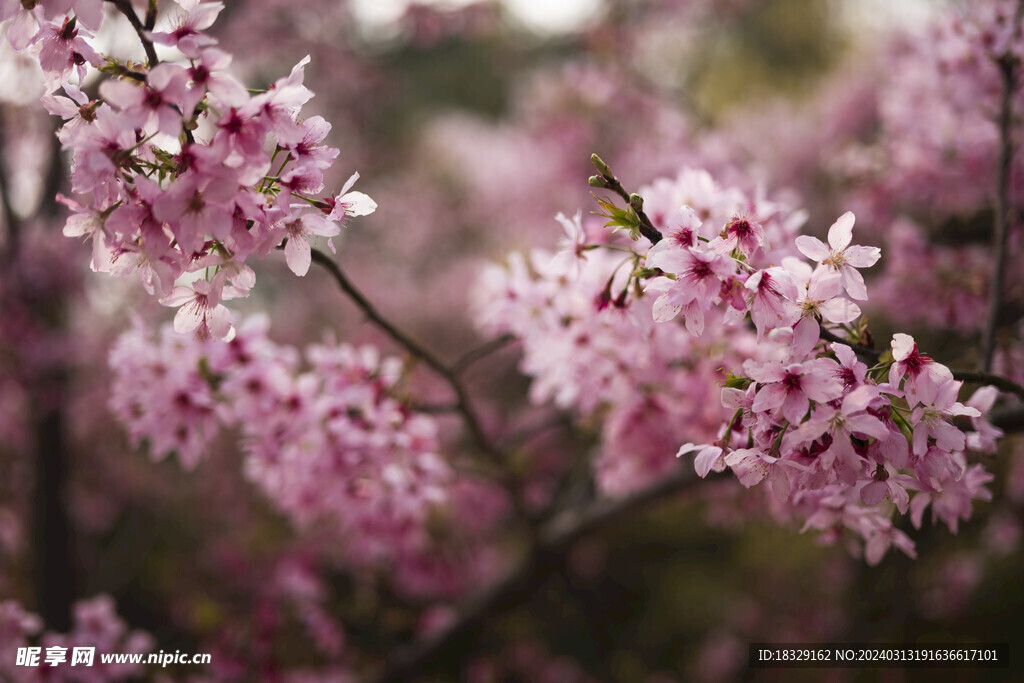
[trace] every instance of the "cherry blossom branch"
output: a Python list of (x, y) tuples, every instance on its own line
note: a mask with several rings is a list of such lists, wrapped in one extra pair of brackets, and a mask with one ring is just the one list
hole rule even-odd
[[(1005, 392), (1015, 394), (1024, 398), (1024, 387), (1010, 379), (987, 372), (951, 368), (950, 371), (956, 380), (992, 385)], [(874, 349), (851, 342), (836, 335), (825, 328), (821, 328), (820, 333), (821, 338), (828, 341), (841, 343), (850, 347), (860, 356), (877, 362), (881, 357), (882, 353)]]
[(639, 221), (639, 232), (653, 244), (657, 244), (662, 239), (663, 235), (653, 224), (643, 209), (643, 200), (637, 195), (628, 193), (614, 175), (609, 167), (597, 154), (593, 154), (591, 160), (600, 175), (590, 177), (590, 186), (600, 188), (609, 189), (618, 194), (635, 213)]
[(568, 553), (576, 542), (654, 503), (687, 491), (704, 480), (697, 478), (691, 469), (681, 466), (677, 470), (632, 495), (617, 499), (599, 499), (585, 508), (568, 510), (556, 516), (539, 529), (533, 546), (512, 570), (480, 595), (466, 602), (454, 620), (446, 629), (398, 654), (381, 674), (373, 679), (378, 683), (389, 683), (406, 680), (424, 672), (441, 661), (460, 661), (464, 653), (471, 648), (480, 628), (495, 618), (527, 602), (541, 584), (553, 573), (560, 570)]
[[(1003, 283), (1005, 278), (1008, 234), (1008, 200), (1013, 148), (1011, 136), (1012, 113), (1012, 102), (1016, 87), (1019, 62), (1017, 57), (1009, 48), (996, 60), (1002, 79), (1003, 89), (998, 120), (1000, 147), (994, 217), (993, 254), (995, 265), (991, 273), (988, 315), (982, 336), (980, 368), (984, 371), (990, 371), (996, 344), (996, 336), (1003, 299)], [(1024, 18), (1024, 0), (1020, 0), (1015, 14), (1013, 34), (1010, 45), (1015, 43), (1020, 34), (1022, 18)]]
[(147, 35), (147, 31), (152, 29), (151, 23), (155, 26), (156, 10), (156, 2), (150, 2), (147, 9), (146, 24), (142, 23), (131, 4), (130, 0), (105, 0), (111, 4), (128, 19), (139, 38), (145, 51), (150, 69), (160, 63), (153, 42)]
[(851, 341), (840, 337), (824, 327), (820, 327), (820, 337), (827, 341), (840, 343), (849, 346), (856, 354), (862, 358), (870, 359), (871, 361), (876, 362), (880, 359), (882, 353), (874, 349)]
[(456, 397), (455, 408), (461, 415), (474, 442), (479, 449), (493, 459), (501, 461), (501, 453), (491, 442), (486, 435), (466, 389), (455, 370), (444, 363), (431, 352), (399, 329), (382, 315), (376, 308), (348, 278), (333, 259), (321, 251), (314, 249), (311, 253), (312, 260), (329, 272), (340, 288), (373, 323), (412, 355), (426, 364), (450, 386)]

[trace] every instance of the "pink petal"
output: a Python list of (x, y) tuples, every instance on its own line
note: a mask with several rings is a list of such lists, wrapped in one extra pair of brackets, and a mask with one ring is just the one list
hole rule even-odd
[(819, 324), (812, 314), (802, 318), (795, 327), (791, 351), (793, 359), (801, 360), (809, 354), (816, 344), (819, 338), (820, 330)]
[(204, 317), (200, 314), (197, 306), (189, 305), (184, 305), (178, 309), (174, 319), (173, 324), (175, 331), (181, 334), (185, 334), (194, 330), (204, 321)]
[(145, 91), (143, 87), (124, 80), (107, 80), (100, 84), (100, 93), (104, 99), (108, 103), (121, 109), (125, 109), (141, 104), (145, 97)]
[(881, 255), (881, 251), (878, 247), (856, 246), (851, 246), (845, 250), (843, 255), (845, 262), (849, 265), (857, 268), (861, 268), (873, 266), (879, 259)]
[(777, 408), (782, 405), (786, 398), (786, 390), (779, 383), (775, 383), (766, 387), (759, 391), (755, 397), (752, 407), (753, 412), (766, 412)]
[(655, 301), (652, 307), (653, 320), (656, 322), (666, 322), (675, 318), (679, 313), (681, 309), (681, 304), (674, 304), (671, 300), (670, 294), (666, 292)]
[(910, 505), (911, 521), (915, 528), (920, 529), (922, 524), (923, 513), (931, 502), (931, 494), (927, 493), (918, 493), (911, 501)]
[(20, 52), (26, 48), (36, 34), (38, 29), (33, 15), (28, 11), (22, 11), (16, 13), (14, 20), (8, 26), (7, 33), (8, 41), (13, 49)]
[(858, 305), (844, 298), (836, 298), (819, 304), (818, 309), (824, 319), (833, 323), (847, 323), (853, 321), (861, 315), (861, 310)]
[(883, 500), (888, 492), (889, 488), (885, 481), (874, 481), (861, 489), (860, 496), (861, 500), (866, 504), (872, 506), (877, 504)]
[(820, 268), (813, 273), (809, 281), (807, 298), (813, 301), (822, 301), (834, 298), (839, 295), (843, 288), (841, 275), (833, 270)]
[[(722, 451), (721, 447), (706, 446), (699, 451), (695, 458), (694, 463), (695, 470), (702, 479), (713, 469), (720, 458)], [(681, 453), (686, 446), (692, 446), (692, 444), (686, 444), (680, 450)]]
[(311, 249), (308, 240), (303, 237), (293, 237), (289, 238), (285, 246), (285, 252), (286, 262), (290, 270), (298, 276), (305, 276), (309, 269), (311, 262)]
[(231, 313), (224, 305), (217, 305), (213, 310), (209, 312), (206, 320), (208, 328), (212, 336), (218, 339), (225, 339), (230, 331), (232, 326), (231, 321)]
[(850, 297), (857, 300), (864, 301), (868, 300), (868, 293), (862, 276), (858, 270), (848, 266), (844, 266), (841, 271), (845, 288)]
[(829, 244), (834, 251), (839, 252), (843, 251), (850, 243), (852, 239), (852, 228), (855, 221), (855, 217), (853, 213), (848, 211), (841, 216), (830, 228), (828, 236)]

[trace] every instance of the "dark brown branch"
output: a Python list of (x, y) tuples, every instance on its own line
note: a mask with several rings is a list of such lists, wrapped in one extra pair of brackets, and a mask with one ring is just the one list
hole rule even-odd
[(989, 421), (996, 427), (1003, 430), (1006, 434), (1024, 432), (1024, 406), (1019, 405), (1012, 407), (1008, 407), (995, 410), (988, 416)]
[(431, 352), (399, 329), (383, 316), (376, 308), (348, 278), (333, 259), (321, 251), (314, 249), (311, 254), (312, 260), (329, 272), (343, 292), (351, 299), (370, 321), (413, 356), (427, 365), (449, 385), (456, 396), (455, 407), (462, 417), (473, 441), (480, 450), (494, 460), (501, 461), (501, 454), (485, 434), (478, 416), (465, 387), (456, 373)]
[(1002, 391), (1015, 394), (1024, 398), (1024, 387), (1017, 383), (1007, 378), (990, 373), (977, 371), (951, 369), (954, 379), (974, 383), (991, 385)]
[(453, 374), (458, 375), (465, 371), (471, 364), (505, 347), (517, 340), (514, 334), (506, 333), (466, 352), (451, 365), (451, 370)]
[[(1003, 300), (1003, 288), (1007, 259), (1009, 192), (1010, 177), (1012, 169), (1013, 143), (1011, 134), (1013, 97), (1015, 93), (1019, 65), (1018, 58), (1009, 50), (995, 60), (1000, 70), (1003, 89), (998, 120), (1000, 147), (994, 217), (993, 252), (994, 267), (991, 273), (988, 312), (985, 327), (982, 334), (980, 368), (986, 372), (991, 369)], [(1024, 0), (1019, 0), (1014, 20), (1012, 46), (1020, 35), (1022, 18), (1024, 14)]]
[(863, 359), (867, 359), (876, 362), (880, 359), (882, 353), (870, 347), (864, 346), (838, 336), (824, 327), (820, 327), (820, 331), (819, 335), (821, 339), (831, 342), (837, 342), (850, 347), (857, 355)]
[(403, 681), (425, 672), (440, 661), (458, 661), (471, 647), (480, 628), (496, 617), (528, 601), (547, 577), (561, 568), (568, 553), (577, 541), (624, 518), (650, 504), (689, 490), (701, 482), (689, 467), (680, 466), (677, 470), (641, 491), (621, 499), (602, 499), (583, 509), (564, 512), (539, 529), (536, 543), (510, 572), (484, 592), (464, 605), (451, 625), (431, 638), (422, 641), (396, 656), (385, 670), (375, 680), (379, 683)]
[[(147, 57), (149, 67), (151, 68), (155, 66), (159, 63), (154, 44), (147, 34), (147, 26), (142, 23), (131, 4), (130, 0), (105, 0), (112, 4), (118, 11), (126, 17), (139, 37)], [(155, 26), (155, 2), (152, 8), (153, 17), (152, 20)], [(149, 14), (151, 10), (147, 9), (147, 24), (150, 20)]]
[(158, 11), (158, 5), (157, 0), (148, 0), (144, 26), (145, 30), (152, 31), (155, 27)]

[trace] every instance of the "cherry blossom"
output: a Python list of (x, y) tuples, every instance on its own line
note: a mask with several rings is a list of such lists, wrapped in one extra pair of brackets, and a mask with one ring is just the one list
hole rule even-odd
[(881, 256), (880, 248), (874, 247), (850, 246), (855, 215), (851, 212), (846, 212), (829, 229), (827, 246), (815, 237), (803, 235), (796, 238), (796, 247), (807, 257), (838, 272), (842, 277), (845, 289), (852, 298), (863, 301), (868, 298), (863, 277), (857, 269), (869, 267), (875, 264)]

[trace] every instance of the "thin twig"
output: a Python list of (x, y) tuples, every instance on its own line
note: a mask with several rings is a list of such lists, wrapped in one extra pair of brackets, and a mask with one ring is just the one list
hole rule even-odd
[(653, 244), (657, 244), (663, 237), (662, 233), (656, 228), (641, 206), (633, 204), (630, 193), (626, 191), (618, 179), (612, 172), (609, 166), (594, 153), (591, 159), (604, 182), (599, 186), (611, 190), (620, 196), (635, 212), (640, 222), (639, 232)]
[[(156, 53), (154, 44), (147, 34), (147, 28), (139, 18), (131, 4), (130, 0), (105, 0), (112, 4), (118, 11), (126, 17), (139, 37), (147, 57), (149, 67), (151, 68), (155, 66), (159, 63), (159, 59)], [(151, 21), (147, 11), (147, 22)], [(155, 23), (155, 11), (152, 21)]]
[(333, 259), (321, 251), (314, 249), (311, 254), (312, 260), (330, 273), (344, 293), (351, 299), (370, 321), (411, 354), (429, 367), (449, 385), (455, 394), (456, 399), (455, 404), (457, 410), (462, 416), (471, 437), (478, 448), (490, 457), (498, 461), (502, 459), (501, 453), (491, 442), (486, 435), (466, 389), (456, 373), (431, 352), (399, 329), (382, 315), (376, 308), (348, 278)]
[(820, 338), (827, 341), (840, 343), (850, 347), (858, 356), (877, 362), (880, 358), (882, 354), (881, 352), (872, 348), (864, 346), (838, 336), (824, 327), (820, 327)]
[(569, 414), (562, 412), (544, 416), (544, 417), (532, 424), (528, 424), (506, 435), (502, 441), (503, 450), (510, 451), (520, 447), (543, 432), (560, 426), (565, 427), (571, 426), (572, 420)]
[(988, 314), (982, 335), (980, 369), (987, 372), (991, 369), (996, 343), (997, 330), (1003, 301), (1003, 287), (1007, 261), (1009, 185), (1012, 167), (1013, 145), (1011, 134), (1013, 97), (1015, 93), (1019, 61), (1010, 49), (1020, 36), (1022, 19), (1024, 15), (1024, 0), (1019, 0), (1015, 17), (1011, 47), (996, 60), (1002, 79), (1003, 90), (998, 120), (1000, 144), (994, 217), (993, 251), (994, 267), (991, 273)]
[(681, 467), (644, 489), (624, 498), (599, 500), (581, 510), (571, 510), (557, 516), (539, 530), (535, 544), (512, 570), (483, 593), (465, 603), (453, 622), (444, 630), (398, 654), (375, 680), (379, 683), (389, 683), (406, 680), (418, 674), (422, 674), (439, 661), (458, 661), (462, 652), (470, 647), (480, 628), (491, 620), (527, 601), (548, 576), (562, 567), (567, 554), (578, 540), (610, 525), (651, 504), (686, 491), (703, 481), (696, 477), (691, 468)]
[(506, 333), (466, 352), (451, 365), (451, 370), (453, 374), (458, 375), (462, 374), (471, 364), (503, 348), (516, 341), (517, 337), (510, 333)]
[(459, 406), (453, 403), (439, 404), (413, 403), (409, 407), (416, 412), (428, 414), (436, 414), (459, 413)]

